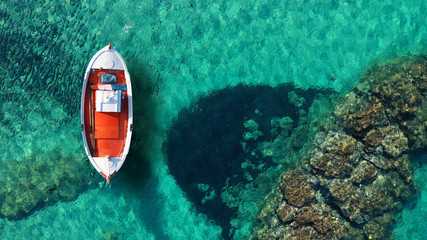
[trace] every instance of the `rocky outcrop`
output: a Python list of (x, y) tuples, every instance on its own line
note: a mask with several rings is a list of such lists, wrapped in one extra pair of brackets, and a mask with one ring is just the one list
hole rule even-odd
[(408, 156), (410, 152), (427, 146), (426, 133), (427, 115), (426, 117), (427, 61), (425, 56), (417, 56), (394, 59), (384, 64), (377, 64), (366, 71), (358, 84), (343, 99), (336, 107), (330, 123), (316, 135), (314, 142), (300, 168), (286, 173), (282, 178), (276, 203), (275, 212), (261, 219), (258, 228), (254, 232), (253, 239), (393, 239), (392, 225), (395, 217), (402, 208), (404, 201), (412, 197), (417, 191), (413, 181), (413, 175)]
[(283, 192), (285, 198), (289, 204), (297, 207), (301, 207), (313, 201), (315, 192), (306, 181), (305, 177), (304, 177), (300, 171), (292, 171), (283, 177), (282, 181), (280, 186)]
[(7, 175), (0, 179), (0, 184), (2, 187), (0, 190), (0, 217), (4, 217), (10, 220), (18, 220), (27, 217), (35, 211), (54, 204), (59, 201), (67, 202), (77, 198), (79, 194), (95, 186), (101, 178), (94, 177), (86, 159), (81, 154), (77, 154), (70, 156), (64, 156), (57, 152), (53, 152), (50, 154), (39, 155), (35, 157), (30, 157), (22, 162), (15, 162), (7, 164), (1, 164), (0, 166), (7, 170)]
[[(291, 154), (297, 155), (296, 149), (304, 149), (314, 137), (313, 127), (323, 114), (315, 114), (323, 108), (332, 111), (332, 99), (336, 100), (336, 93), (327, 89), (303, 89), (290, 84), (282, 84), (275, 87), (260, 85), (239, 85), (216, 91), (200, 98), (187, 109), (183, 109), (174, 123), (169, 129), (167, 139), (164, 144), (164, 149), (167, 156), (169, 171), (198, 211), (204, 214), (222, 228), (222, 238), (227, 239), (247, 239), (249, 226), (256, 220), (258, 211), (276, 178), (280, 177), (282, 168), (294, 162), (285, 163), (287, 159), (292, 160)], [(282, 187), (293, 204), (299, 207), (313, 200), (314, 192), (311, 197), (299, 195), (309, 189), (308, 185), (300, 186), (298, 180), (292, 185), (287, 181)], [(300, 191), (294, 191), (294, 187), (300, 187)]]

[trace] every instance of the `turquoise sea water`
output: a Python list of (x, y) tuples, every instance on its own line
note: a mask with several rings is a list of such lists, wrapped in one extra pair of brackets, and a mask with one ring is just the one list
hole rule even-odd
[[(427, 48), (426, 1), (358, 1), (302, 1), (131, 1), (16, 1), (0, 1), (0, 181), (3, 185), (0, 194), (1, 212), (13, 212), (15, 206), (37, 206), (29, 212), (14, 218), (0, 217), (0, 239), (221, 239), (223, 227), (195, 206), (170, 173), (163, 147), (170, 128), (183, 109), (187, 108), (199, 98), (215, 91), (235, 86), (241, 83), (252, 86), (260, 84), (274, 87), (284, 83), (296, 84), (301, 87), (330, 88), (343, 94), (355, 85), (361, 72), (372, 63), (396, 55), (425, 53)], [(130, 154), (124, 166), (109, 186), (105, 185), (85, 157), (79, 126), (81, 86), (85, 68), (92, 55), (111, 41), (126, 60), (131, 75), (135, 97), (135, 133)], [(427, 239), (426, 214), (427, 175), (425, 155), (421, 153), (415, 165), (415, 180), (421, 191), (417, 202), (405, 208), (397, 220), (396, 239)], [(234, 227), (233, 239), (245, 239), (252, 225), (250, 218), (239, 210), (237, 214), (226, 220)], [(259, 207), (258, 202), (264, 193), (260, 191), (258, 195), (241, 199), (235, 205), (247, 207), (250, 216), (255, 216)], [(88, 183), (83, 174), (93, 174), (93, 183)], [(60, 192), (57, 197), (49, 197), (52, 191)]]

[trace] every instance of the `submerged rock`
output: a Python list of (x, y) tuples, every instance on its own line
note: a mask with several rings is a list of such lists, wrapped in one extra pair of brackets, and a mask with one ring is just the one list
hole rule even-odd
[(370, 104), (365, 108), (353, 114), (349, 115), (345, 123), (346, 129), (352, 131), (354, 135), (360, 136), (364, 135), (365, 132), (375, 127), (382, 126), (389, 123), (385, 113), (385, 110), (382, 103), (375, 97), (373, 97)]
[(371, 163), (367, 161), (361, 161), (353, 170), (350, 176), (349, 181), (353, 183), (354, 184), (359, 184), (363, 182), (368, 181), (377, 175), (379, 170)]
[(254, 231), (252, 239), (389, 239), (393, 238), (392, 227), (395, 216), (402, 209), (404, 202), (412, 197), (417, 191), (413, 181), (413, 174), (408, 156), (409, 151), (427, 147), (425, 124), (427, 120), (426, 110), (427, 58), (423, 56), (397, 58), (385, 64), (378, 64), (367, 70), (357, 86), (345, 96), (339, 105), (335, 107), (333, 124), (329, 125), (318, 133), (300, 170), (286, 172), (280, 183), (282, 198), (276, 204), (275, 212), (268, 215), (264, 210), (258, 226)]
[(5, 176), (0, 179), (0, 184), (3, 188), (0, 188), (0, 216), (5, 217), (11, 220), (18, 220), (28, 216), (35, 211), (42, 208), (53, 204), (59, 201), (71, 201), (77, 197), (80, 193), (95, 186), (97, 179), (92, 176), (92, 172), (86, 160), (81, 154), (65, 157), (58, 153), (53, 154), (40, 155), (36, 157), (29, 157), (28, 161), (10, 163), (4, 166), (8, 170)]
[(385, 153), (393, 158), (396, 158), (406, 151), (408, 150), (408, 141), (403, 132), (396, 126), (388, 126), (386, 127), (378, 129), (383, 137), (381, 144), (383, 146), (384, 150)]
[(307, 182), (305, 178), (300, 171), (295, 170), (284, 176), (280, 185), (283, 191), (284, 197), (289, 204), (297, 207), (301, 207), (312, 201), (314, 198), (314, 191)]
[(331, 132), (324, 137), (319, 135), (320, 139), (316, 138), (317, 142), (321, 142), (312, 152), (309, 160), (314, 172), (322, 172), (324, 176), (329, 177), (343, 177), (349, 175), (354, 164), (359, 160), (361, 153), (360, 146), (357, 146), (357, 141), (353, 137), (349, 136), (342, 132), (336, 133)]
[[(274, 88), (267, 86), (249, 86), (240, 84), (236, 86), (214, 92), (207, 96), (202, 97), (188, 109), (184, 109), (169, 130), (167, 140), (164, 144), (169, 166), (169, 170), (198, 211), (205, 214), (223, 228), (222, 236), (225, 240), (233, 237), (238, 228), (249, 229), (257, 214), (265, 196), (270, 190), (270, 186), (280, 174), (279, 169), (285, 165), (283, 153), (284, 143), (291, 142), (289, 138), (296, 138), (293, 132), (301, 132), (310, 127), (311, 122), (307, 119), (313, 115), (309, 110), (314, 101), (321, 101), (320, 94), (328, 96), (335, 92), (318, 89), (300, 89), (290, 84), (280, 85)], [(300, 196), (299, 193), (305, 193), (298, 188), (307, 189), (308, 185), (300, 186), (297, 179), (292, 186), (287, 183), (283, 187), (292, 204), (299, 206), (314, 198), (314, 190), (310, 196)], [(300, 149), (311, 136), (306, 133), (299, 137)], [(301, 110), (309, 114), (301, 118)], [(247, 229), (245, 233), (238, 233), (241, 239), (246, 233)], [(298, 178), (305, 178), (301, 174)], [(302, 201), (299, 197), (306, 197)]]

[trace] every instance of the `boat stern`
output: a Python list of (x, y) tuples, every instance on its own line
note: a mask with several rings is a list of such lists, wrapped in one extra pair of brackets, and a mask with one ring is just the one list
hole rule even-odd
[(106, 179), (109, 184), (110, 182), (110, 178), (115, 175), (119, 168), (121, 167), (123, 159), (118, 157), (114, 157), (107, 156), (103, 157), (92, 157), (93, 161), (94, 162), (92, 162), (98, 172)]

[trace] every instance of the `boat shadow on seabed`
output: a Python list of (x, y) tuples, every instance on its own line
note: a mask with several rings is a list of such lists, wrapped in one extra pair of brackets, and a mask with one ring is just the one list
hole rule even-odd
[(133, 64), (136, 62), (131, 60), (130, 62), (129, 71), (132, 78), (132, 82), (134, 90), (133, 96), (134, 106), (134, 129), (127, 163), (123, 165), (121, 174), (117, 176), (117, 182), (124, 181), (126, 186), (133, 188), (137, 188), (135, 190), (141, 189), (141, 185), (147, 182), (150, 178), (152, 174), (151, 170), (152, 164), (148, 156), (151, 151), (152, 153), (154, 146), (153, 137), (156, 121), (155, 102), (153, 97), (154, 81), (148, 74), (148, 70), (139, 68), (145, 64)]
[[(156, 236), (156, 239), (168, 239), (162, 227), (164, 223), (159, 214), (162, 208), (163, 201), (152, 200), (158, 198), (157, 191), (153, 191), (159, 188), (158, 183), (153, 176), (153, 158), (149, 155), (154, 151), (155, 145), (154, 138), (156, 126), (157, 113), (155, 111), (155, 83), (156, 79), (148, 74), (150, 71), (139, 66), (147, 66), (147, 63), (135, 63), (135, 59), (129, 60), (129, 71), (132, 77), (132, 86), (134, 90), (133, 96), (134, 104), (134, 129), (129, 153), (126, 162), (121, 169), (121, 173), (116, 176), (112, 182), (113, 186), (123, 187), (128, 194), (138, 198), (141, 211), (135, 211), (139, 214), (138, 218), (142, 219), (151, 233)], [(150, 206), (148, 209), (144, 206)]]

